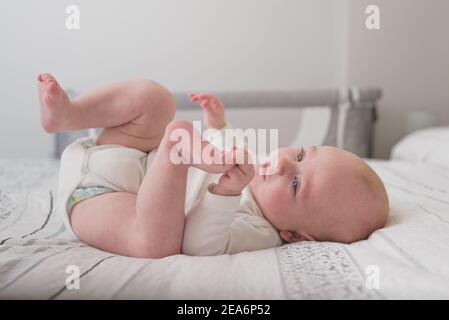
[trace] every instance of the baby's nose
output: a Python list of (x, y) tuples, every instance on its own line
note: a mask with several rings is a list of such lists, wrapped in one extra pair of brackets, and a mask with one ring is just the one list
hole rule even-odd
[(277, 161), (276, 172), (277, 175), (283, 175), (290, 169), (291, 165), (290, 161), (288, 157), (279, 157)]
[(284, 175), (285, 171), (285, 165), (284, 165), (280, 163), (279, 163), (277, 167), (277, 175)]

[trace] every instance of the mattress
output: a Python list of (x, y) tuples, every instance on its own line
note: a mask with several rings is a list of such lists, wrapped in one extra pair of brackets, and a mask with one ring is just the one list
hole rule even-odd
[(303, 242), (260, 251), (210, 257), (193, 257), (178, 255), (156, 260), (124, 257), (95, 249), (71, 238), (54, 208), (58, 160), (4, 159), (0, 161), (0, 298), (61, 299), (433, 299), (449, 299), (449, 171), (434, 166), (404, 161), (368, 161), (385, 183), (390, 200), (391, 212), (387, 227), (373, 233), (368, 239), (348, 245), (325, 242)]

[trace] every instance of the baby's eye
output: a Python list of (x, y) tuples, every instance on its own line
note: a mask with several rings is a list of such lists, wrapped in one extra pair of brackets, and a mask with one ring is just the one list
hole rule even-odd
[(296, 194), (298, 190), (300, 182), (299, 184), (299, 180), (298, 177), (295, 176), (293, 179), (293, 183), (292, 183), (294, 194)]
[(301, 162), (304, 156), (304, 148), (301, 148), (301, 150), (298, 155), (297, 157), (298, 163), (300, 160)]

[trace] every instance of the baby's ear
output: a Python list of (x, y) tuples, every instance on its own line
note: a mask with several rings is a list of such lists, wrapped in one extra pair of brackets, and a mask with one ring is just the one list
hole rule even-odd
[(287, 231), (285, 230), (280, 232), (280, 235), (283, 240), (291, 243), (295, 242), (306, 241), (314, 241), (315, 239), (311, 236), (307, 234), (302, 232), (292, 231)]

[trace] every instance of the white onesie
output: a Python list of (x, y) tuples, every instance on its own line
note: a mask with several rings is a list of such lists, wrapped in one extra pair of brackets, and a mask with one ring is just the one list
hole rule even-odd
[[(248, 187), (243, 190), (241, 196), (222, 196), (213, 194), (208, 191), (209, 184), (218, 181), (220, 175), (207, 173), (195, 168), (190, 168), (188, 174), (187, 190), (185, 205), (186, 218), (182, 251), (186, 255), (207, 255), (230, 254), (279, 246), (282, 242), (277, 231), (263, 216)], [(74, 190), (80, 187), (103, 187), (117, 191), (137, 193), (139, 189), (145, 174), (152, 162), (157, 151), (156, 149), (147, 154), (139, 150), (117, 145), (95, 145), (96, 137), (90, 137), (77, 140), (66, 148), (62, 154), (59, 174), (57, 206), (69, 231), (76, 237), (70, 225), (70, 212), (67, 207), (68, 202)]]

